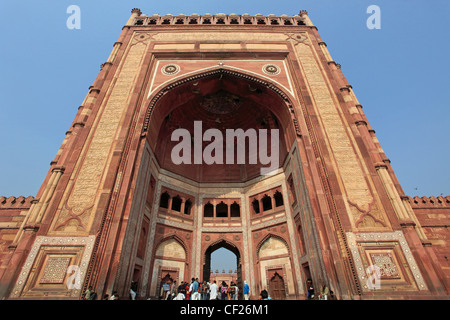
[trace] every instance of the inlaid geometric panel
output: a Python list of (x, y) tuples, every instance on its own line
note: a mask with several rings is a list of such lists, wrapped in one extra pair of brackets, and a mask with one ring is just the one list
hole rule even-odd
[(48, 259), (46, 264), (44, 268), (43, 275), (40, 281), (41, 284), (48, 283), (58, 284), (63, 283), (65, 278), (67, 269), (69, 265), (71, 258), (65, 257), (67, 258), (58, 258), (52, 257)]
[(395, 279), (400, 278), (400, 275), (397, 267), (395, 263), (393, 258), (392, 253), (386, 252), (384, 253), (371, 253), (369, 254), (373, 264), (379, 267), (381, 275), (381, 279)]

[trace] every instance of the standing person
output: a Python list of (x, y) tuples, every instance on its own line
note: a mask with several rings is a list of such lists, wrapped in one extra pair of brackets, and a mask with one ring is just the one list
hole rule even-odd
[(250, 292), (250, 288), (247, 282), (248, 281), (244, 281), (244, 298), (245, 300), (249, 300)]
[(203, 284), (199, 282), (197, 283), (199, 283), (197, 293), (198, 291), (198, 298), (195, 300), (202, 300), (202, 298)]
[(307, 281), (307, 290), (308, 294), (307, 299), (310, 300), (314, 298), (314, 288), (312, 282), (311, 278), (310, 280), (309, 278)]
[(214, 280), (214, 281), (210, 286), (210, 300), (217, 300), (217, 297), (218, 287), (216, 283), (216, 280)]
[(178, 293), (182, 293), (183, 295), (184, 298), (186, 294), (186, 286), (183, 280), (178, 288)]
[(185, 288), (186, 292), (186, 300), (190, 300), (191, 294), (191, 290), (190, 292), (191, 286), (193, 284), (191, 284), (187, 282), (184, 284), (186, 284)]
[(183, 294), (186, 298), (187, 292), (186, 287), (186, 283), (185, 281), (181, 281), (180, 285), (178, 289), (179, 294), (180, 292), (183, 293)]
[(132, 283), (130, 287), (130, 299), (132, 300), (136, 300), (137, 292), (137, 283), (133, 282)]
[(236, 286), (234, 282), (231, 282), (229, 289), (230, 300), (235, 300), (236, 290)]
[(233, 300), (238, 300), (239, 298), (239, 290), (240, 290), (237, 284), (235, 286), (235, 299)]
[(135, 300), (136, 296), (136, 291), (135, 293), (131, 287), (130, 289), (130, 298), (131, 300)]
[(228, 290), (228, 286), (226, 282), (224, 281), (222, 281), (222, 284), (220, 289), (221, 299), (222, 300), (227, 300)]
[(174, 280), (171, 286), (169, 298), (168, 298), (169, 300), (173, 300), (176, 295), (177, 291), (177, 282), (175, 281)]
[(209, 292), (209, 287), (207, 282), (205, 281), (203, 281), (202, 288), (201, 296), (201, 300), (209, 300), (207, 296)]
[(84, 300), (91, 300), (89, 299), (91, 294), (92, 294), (93, 290), (92, 286), (89, 286), (85, 293)]
[(192, 283), (190, 287), (191, 296), (191, 300), (198, 300), (199, 294), (198, 289), (199, 291), (199, 284), (197, 280), (198, 279), (192, 278)]

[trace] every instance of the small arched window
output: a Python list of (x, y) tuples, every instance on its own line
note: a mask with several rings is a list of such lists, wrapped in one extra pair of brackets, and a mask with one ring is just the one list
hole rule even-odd
[(209, 201), (208, 203), (204, 205), (204, 217), (213, 217), (214, 215), (214, 207)]
[(239, 204), (235, 202), (234, 201), (232, 205), (231, 203), (230, 210), (230, 216), (233, 217), (240, 217), (240, 208)]
[(284, 205), (283, 198), (282, 194), (278, 191), (276, 191), (274, 195), (275, 202), (275, 206), (278, 207), (282, 206)]
[(169, 202), (170, 196), (167, 192), (168, 191), (164, 192), (161, 196), (160, 201), (160, 206), (161, 208), (165, 208), (168, 209)]
[(192, 203), (190, 199), (188, 199), (187, 201), (186, 199), (184, 210), (184, 214), (189, 215), (191, 211), (192, 205)]
[(228, 215), (228, 205), (226, 204), (222, 201), (216, 207), (216, 217), (227, 217)]
[(181, 210), (182, 199), (177, 195), (177, 196), (172, 199), (172, 208), (171, 208), (172, 210), (180, 212)]
[(259, 201), (256, 199), (255, 198), (252, 202), (252, 206), (255, 213), (258, 214), (260, 213)]
[(263, 210), (263, 211), (267, 211), (272, 209), (272, 201), (270, 197), (266, 195), (262, 198)]

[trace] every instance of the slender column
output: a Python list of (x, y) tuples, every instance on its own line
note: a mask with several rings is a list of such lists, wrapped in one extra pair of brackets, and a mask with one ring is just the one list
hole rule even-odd
[(325, 42), (321, 41), (320, 43), (319, 41), (319, 46), (324, 55), (327, 60), (327, 62), (333, 62), (333, 60), (328, 50)]
[(39, 211), (36, 219), (36, 223), (40, 223), (48, 206), (53, 195), (57, 185), (64, 171), (64, 167), (57, 167), (52, 170), (52, 177), (54, 174), (54, 178), (49, 188), (49, 192), (47, 196), (44, 200), (43, 204)]
[(186, 200), (183, 196), (182, 199), (181, 197), (182, 201), (180, 209), (180, 213), (184, 213), (185, 206)]
[(428, 239), (419, 221), (414, 213), (410, 203), (409, 202), (409, 197), (405, 196), (401, 196), (402, 202), (403, 205), (407, 213), (409, 218), (415, 223), (415, 229), (418, 234), (418, 235), (422, 242), (427, 242)]
[(385, 164), (380, 164), (380, 163), (376, 165), (377, 172), (385, 188), (387, 194), (394, 209), (394, 211), (399, 219), (400, 220), (408, 220), (408, 216), (406, 211), (403, 205), (400, 201), (400, 197), (396, 191), (395, 187), (387, 171), (387, 168)]
[(38, 199), (35, 199), (31, 201), (31, 205), (30, 208), (27, 213), (25, 218), (22, 223), (10, 247), (15, 247), (20, 240), (23, 234), (25, 225), (27, 225), (30, 217), (33, 215), (36, 209), (36, 206), (39, 201)]
[(41, 197), (41, 198), (37, 204), (35, 209), (30, 217), (28, 224), (32, 224), (36, 222), (37, 221), (37, 217), (41, 211), (42, 206), (44, 202), (49, 200), (49, 195), (51, 192), (51, 187), (53, 183), (57, 176), (53, 170), (52, 173), (48, 182)]

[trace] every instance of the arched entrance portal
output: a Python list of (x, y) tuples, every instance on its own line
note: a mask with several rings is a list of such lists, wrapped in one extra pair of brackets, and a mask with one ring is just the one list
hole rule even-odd
[[(242, 276), (242, 269), (241, 256), (239, 251), (236, 246), (224, 240), (218, 242), (209, 246), (206, 251), (204, 256), (203, 273), (203, 280), (208, 282), (212, 280), (211, 273), (211, 265), (211, 255), (219, 249), (224, 248), (232, 252), (236, 257), (236, 284), (240, 289), (238, 292), (238, 298), (242, 300), (242, 289), (243, 285)], [(221, 273), (213, 275), (216, 281), (219, 286), (221, 282)], [(229, 286), (231, 281), (226, 281)]]
[[(268, 287), (269, 273), (279, 269), (286, 288), (286, 298), (294, 298), (298, 295), (297, 276), (298, 262), (293, 258), (291, 250), (284, 252), (280, 259), (261, 251), (268, 256), (259, 257), (256, 253), (261, 241), (270, 234), (286, 240), (286, 246), (295, 250), (297, 243), (291, 243), (288, 232), (295, 229), (291, 211), (291, 202), (287, 193), (289, 176), (300, 175), (292, 165), (298, 161), (296, 153), (298, 132), (294, 109), (286, 95), (269, 82), (247, 75), (224, 69), (197, 75), (170, 83), (151, 99), (144, 124), (145, 142), (141, 170), (155, 180), (154, 192), (147, 199), (149, 223), (155, 231), (149, 241), (149, 250), (154, 256), (147, 256), (144, 261), (149, 271), (149, 295), (153, 296), (160, 288), (153, 281), (164, 277), (166, 270), (177, 272), (179, 282), (198, 277), (202, 281), (209, 281), (211, 277), (211, 254), (220, 248), (224, 248), (236, 254), (236, 283), (239, 288), (238, 298), (242, 299), (244, 279), (250, 284), (251, 296), (257, 297), (261, 289)], [(156, 249), (156, 245), (175, 234), (185, 249), (185, 257), (181, 251), (166, 250), (162, 256)], [(271, 167), (271, 175), (262, 174), (263, 169)], [(183, 268), (177, 264), (189, 261)], [(198, 160), (196, 151), (201, 152)], [(173, 136), (175, 131), (181, 134)]]

